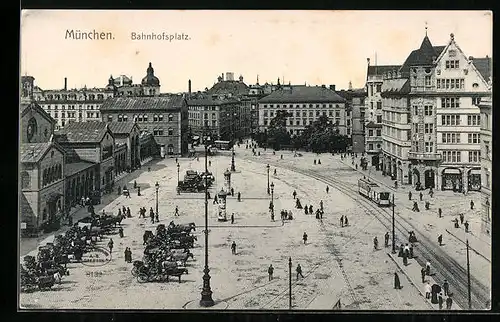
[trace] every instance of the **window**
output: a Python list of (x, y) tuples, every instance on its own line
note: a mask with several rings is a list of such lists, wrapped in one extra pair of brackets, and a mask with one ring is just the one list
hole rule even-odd
[(445, 98), (441, 98), (441, 108), (459, 108), (460, 106), (460, 99), (457, 97), (447, 97)]
[(445, 68), (448, 69), (459, 69), (459, 60), (447, 60), (445, 63)]
[(168, 122), (172, 122), (173, 120), (173, 114), (169, 114), (168, 117)]
[(468, 143), (471, 144), (476, 144), (480, 143), (480, 134), (476, 133), (469, 133), (468, 136)]
[(369, 132), (369, 136), (373, 136), (373, 130), (370, 129), (368, 132)]
[(340, 112), (339, 111), (335, 111), (335, 117), (340, 117)]
[(381, 115), (377, 115), (377, 123), (382, 123), (382, 116)]
[(264, 111), (263, 114), (264, 117), (267, 117), (268, 116), (268, 112), (266, 111)]
[(351, 130), (348, 128), (346, 131), (347, 136), (348, 135), (351, 135)]
[(145, 113), (143, 116), (143, 120), (144, 122), (148, 122), (148, 117)]
[(351, 120), (347, 119), (346, 121), (346, 125), (349, 126), (351, 125)]
[(309, 111), (309, 117), (313, 117), (313, 111)]
[(138, 122), (142, 122), (143, 120), (143, 119), (142, 115), (138, 115), (137, 120)]
[(424, 133), (428, 134), (432, 134), (433, 132), (433, 123), (425, 123), (424, 126)]
[(171, 136), (173, 135), (173, 130), (174, 129), (170, 128), (168, 130), (168, 135)]
[(164, 134), (164, 130), (161, 128), (160, 128), (157, 130), (158, 134), (158, 135), (163, 136)]
[(377, 129), (376, 132), (376, 134), (379, 138), (381, 135), (381, 129)]
[(153, 117), (153, 121), (156, 122), (158, 121), (158, 116), (155, 114)]
[(378, 109), (382, 109), (382, 102), (378, 101), (377, 103), (376, 101), (376, 108)]
[(424, 115), (427, 116), (432, 116), (433, 114), (433, 106), (424, 106)]
[(418, 107), (416, 106), (413, 107), (414, 111), (414, 115), (417, 116), (418, 114)]
[(371, 142), (369, 145), (369, 150), (373, 150), (373, 145)]
[(332, 117), (333, 115), (333, 111), (330, 110), (329, 112), (329, 116)]
[(112, 115), (108, 115), (107, 118), (108, 122), (112, 122), (113, 120), (113, 119)]
[(377, 84), (376, 87), (376, 92), (381, 92), (381, 87), (382, 85), (381, 84)]
[(123, 115), (123, 122), (127, 122), (128, 120), (128, 115)]
[(469, 162), (480, 162), (480, 151), (469, 151)]
[(479, 121), (480, 123), (479, 115), (469, 115), (468, 118), (468, 125), (476, 126), (480, 125)]
[(274, 112), (272, 111), (270, 111), (270, 117), (274, 117)]
[[(118, 115), (118, 122), (122, 122), (123, 118), (122, 119), (122, 115)], [(86, 113), (88, 114), (88, 118), (90, 113)]]
[(452, 143), (450, 144), (460, 143), (460, 133), (442, 133), (442, 142), (445, 143)]
[(487, 141), (484, 142), (485, 152), (485, 156), (484, 156), (487, 160), (491, 159), (489, 157), (490, 153), (489, 142)]
[(316, 112), (316, 116), (319, 116), (320, 115), (320, 111), (317, 110)]
[(443, 151), (443, 158), (444, 162), (453, 163), (461, 162), (461, 152), (459, 151), (452, 150), (450, 151)]
[(425, 152), (433, 152), (434, 150), (433, 151), (434, 147), (434, 142), (425, 142)]
[(425, 86), (431, 86), (431, 76), (425, 76)]
[(448, 114), (450, 115), (442, 115), (442, 125), (445, 126), (453, 126), (460, 125), (460, 115), (452, 114)]
[(479, 97), (472, 97), (472, 104), (477, 106), (478, 104), (479, 106), (480, 102), (481, 98)]

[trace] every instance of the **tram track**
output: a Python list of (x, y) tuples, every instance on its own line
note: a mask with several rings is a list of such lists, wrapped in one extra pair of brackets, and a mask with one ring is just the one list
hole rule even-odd
[[(441, 283), (446, 279), (455, 291), (454, 300), (461, 308), (468, 308), (468, 292), (467, 271), (458, 262), (445, 252), (436, 246), (423, 234), (419, 234), (419, 247), (416, 247), (417, 261), (421, 266), (425, 265), (425, 261), (429, 260), (434, 267), (435, 272), (434, 279)], [(316, 171), (302, 169), (292, 166), (285, 165), (274, 162), (266, 162), (274, 166), (292, 171), (308, 176), (333, 187), (355, 201), (362, 207), (376, 218), (379, 222), (390, 230), (392, 229), (392, 216), (387, 209), (380, 208), (367, 199), (361, 197), (355, 189), (351, 185), (334, 178), (321, 176)], [(486, 309), (490, 300), (490, 293), (489, 289), (475, 278), (471, 275), (471, 309)], [(395, 225), (396, 231), (402, 236), (406, 236), (409, 231), (419, 231), (406, 219), (399, 215), (395, 215), (397, 218)], [(249, 161), (263, 163), (258, 161), (247, 159)]]

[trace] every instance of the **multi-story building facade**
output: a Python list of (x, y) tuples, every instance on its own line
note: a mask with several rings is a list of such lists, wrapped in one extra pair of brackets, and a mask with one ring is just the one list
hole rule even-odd
[(307, 125), (311, 125), (315, 121), (322, 115), (326, 116), (338, 126), (339, 133), (343, 135), (347, 135), (346, 121), (346, 100), (335, 92), (335, 86), (332, 85), (328, 88), (324, 86), (286, 85), (259, 100), (259, 105), (258, 109), (259, 117), (259, 127), (260, 131), (266, 130), (271, 121), (277, 114), (280, 110), (290, 112), (293, 116), (287, 117), (287, 127), (292, 135), (301, 133)]
[(492, 101), (490, 97), (481, 100), (479, 104), (481, 119), (481, 127), (480, 131), (481, 139), (481, 165), (482, 169), (481, 174), (481, 191), (482, 199), (481, 197), (482, 212), (481, 231), (487, 235), (491, 235), (491, 231), (492, 201), (491, 197), (492, 175), (492, 126), (493, 122), (492, 117)]
[(400, 66), (392, 65), (370, 65), (370, 58), (367, 58), (367, 72), (366, 87), (367, 97), (365, 100), (365, 125), (366, 129), (365, 134), (365, 150), (368, 155), (372, 155), (372, 162), (377, 161), (374, 165), (378, 163), (378, 159), (382, 152), (382, 147), (383, 141), (381, 131), (382, 133), (382, 98), (381, 96), (383, 80), (383, 75), (388, 72), (396, 71)]
[(346, 134), (352, 138), (352, 152), (357, 153), (365, 153), (365, 126), (364, 122), (365, 112), (365, 100), (367, 96), (365, 89), (353, 89), (350, 87), (347, 91), (343, 90), (336, 92), (346, 100)]
[(142, 131), (152, 133), (158, 146), (161, 156), (170, 155), (179, 155), (187, 153), (188, 145), (188, 115), (187, 102), (185, 97), (180, 95), (172, 95), (167, 97), (117, 97), (106, 100), (101, 107), (102, 121), (107, 122), (122, 122), (135, 121), (139, 126)]
[[(424, 188), (434, 188), (459, 191), (480, 189), (479, 112), (477, 104), (479, 98), (490, 95), (489, 85), (472, 60), (467, 58), (456, 44), (453, 35), (447, 46), (433, 47), (426, 34), (419, 49), (413, 51), (396, 73), (388, 76), (386, 89), (384, 94), (388, 99), (384, 108), (384, 122), (386, 126), (383, 131), (384, 149), (384, 171), (400, 182), (418, 185)], [(404, 138), (409, 138), (411, 142), (410, 149), (407, 153), (407, 164), (405, 158), (406, 144), (402, 143)], [(390, 105), (398, 102), (397, 111)], [(402, 138), (398, 141), (394, 141), (394, 134)], [(404, 124), (405, 120), (409, 123), (410, 129)]]
[(154, 74), (154, 70), (151, 61), (146, 71), (146, 76), (142, 80), (140, 84), (133, 84), (132, 78), (125, 75), (121, 75), (115, 78), (111, 75), (109, 79), (106, 88), (108, 91), (112, 91), (116, 97), (125, 97), (148, 96), (160, 96), (160, 81)]

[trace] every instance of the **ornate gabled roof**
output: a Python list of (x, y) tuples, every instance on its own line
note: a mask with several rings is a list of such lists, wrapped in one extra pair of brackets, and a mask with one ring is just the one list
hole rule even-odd
[(259, 100), (259, 103), (277, 103), (300, 102), (305, 102), (318, 103), (322, 102), (327, 103), (344, 103), (345, 99), (343, 98), (334, 91), (329, 88), (318, 86), (292, 85), (288, 87), (290, 88), (277, 90)]
[(429, 39), (426, 34), (423, 40), (419, 49), (412, 51), (404, 63), (399, 70), (402, 74), (406, 76), (409, 74), (410, 68), (412, 66), (432, 65), (434, 60), (437, 59), (446, 46), (432, 46), (432, 45)]
[(68, 124), (62, 129), (54, 133), (54, 137), (56, 142), (63, 143), (96, 143), (101, 142), (105, 135), (109, 130), (107, 123), (103, 122), (95, 121), (89, 121), (87, 122), (73, 122)]
[(20, 110), (21, 118), (31, 109), (35, 111), (51, 122), (52, 124), (56, 123), (55, 119), (52, 118), (39, 104), (32, 100), (28, 103), (24, 102), (20, 103)]
[(142, 80), (142, 85), (156, 86), (160, 86), (160, 84), (159, 80), (154, 74), (154, 70), (152, 66), (152, 63), (150, 62), (148, 67), (147, 70), (147, 74)]

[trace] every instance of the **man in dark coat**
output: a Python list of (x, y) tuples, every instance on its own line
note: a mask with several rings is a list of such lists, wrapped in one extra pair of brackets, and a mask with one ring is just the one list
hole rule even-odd
[(293, 198), (296, 199), (297, 192), (294, 190), (292, 194)]
[(329, 186), (327, 186), (326, 188), (326, 192), (328, 195), (329, 191)]
[(426, 271), (424, 267), (422, 267), (421, 270), (421, 275), (422, 283), (426, 283), (425, 282)]
[(313, 212), (313, 207), (311, 204), (309, 207), (309, 213), (312, 214)]
[(231, 224), (234, 224), (234, 213), (232, 213), (231, 216)]
[(384, 244), (386, 248), (388, 247), (389, 243), (389, 232), (386, 232), (385, 237), (384, 235), (385, 240), (385, 244)]
[(409, 200), (412, 200), (412, 195), (411, 191), (409, 191), (408, 196)]
[(438, 298), (439, 309), (442, 310), (443, 306), (443, 300), (442, 293), (439, 293)]
[(451, 309), (453, 301), (451, 297), (451, 294), (449, 294), (448, 298), (446, 300), (446, 309), (449, 310)]
[(474, 208), (474, 203), (471, 199), (470, 204), (470, 209), (473, 210)]
[(446, 279), (445, 279), (443, 283), (443, 287), (444, 295), (447, 296), (449, 295), (449, 284)]
[(342, 215), (340, 219), (340, 222), (342, 228), (344, 225), (344, 215)]
[(296, 269), (297, 275), (297, 281), (299, 277), (299, 274), (303, 279), (304, 277), (302, 274), (302, 270), (300, 264), (298, 264)]
[(306, 244), (308, 236), (305, 231), (303, 235), (303, 240), (304, 244)]
[(438, 214), (439, 218), (442, 218), (442, 209), (440, 208), (438, 208)]
[(420, 201), (423, 201), (423, 194), (424, 193), (420, 192), (419, 197), (420, 197)]
[(441, 247), (442, 245), (442, 238), (443, 238), (442, 234), (438, 236), (438, 242)]
[(231, 250), (233, 255), (237, 254), (236, 253), (236, 244), (234, 240), (231, 246)]
[(271, 263), (268, 269), (269, 280), (270, 282), (273, 278), (274, 267), (272, 265)]
[(397, 289), (401, 289), (401, 286), (399, 277), (396, 271), (394, 274), (394, 288)]

